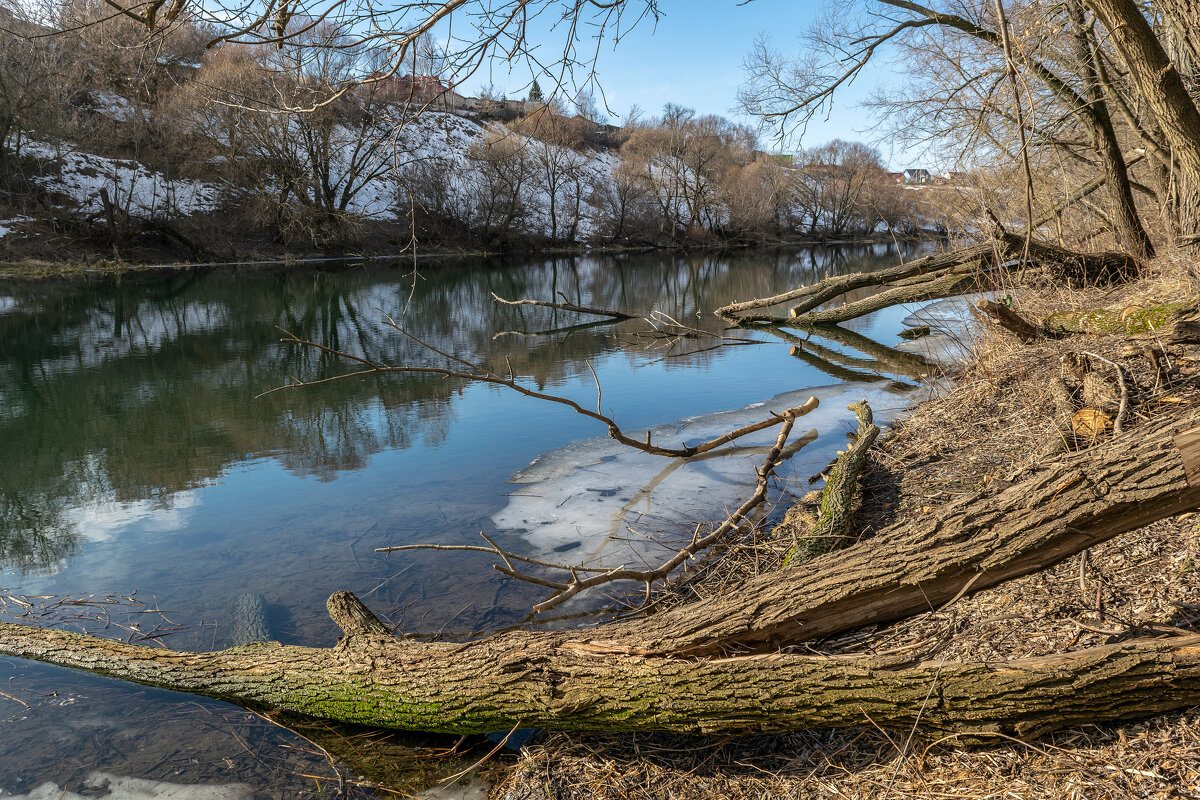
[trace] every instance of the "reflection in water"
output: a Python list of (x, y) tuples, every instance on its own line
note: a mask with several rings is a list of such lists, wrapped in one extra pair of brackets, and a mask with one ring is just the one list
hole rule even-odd
[[(214, 648), (222, 639), (230, 599), (245, 593), (261, 595), (272, 634), (286, 643), (328, 645), (337, 634), (322, 609), (330, 592), (349, 588), (400, 630), (457, 637), (520, 622), (540, 594), (486, 569), (486, 561), (435, 552), (381, 557), (374, 548), (431, 541), (474, 544), (481, 529), (533, 550), (537, 542), (493, 521), (531, 489), (505, 482), (538, 456), (605, 433), (592, 420), (494, 388), (424, 375), (371, 376), (254, 398), (271, 387), (345, 373), (352, 368), (317, 350), (279, 345), (280, 331), (389, 364), (432, 363), (420, 347), (378, 324), (384, 311), (433, 346), (590, 406), (596, 399), (592, 368), (603, 386), (603, 410), (632, 432), (682, 418), (735, 409), (828, 383), (838, 368), (871, 380), (879, 398), (924, 369), (918, 359), (891, 349), (903, 312), (855, 321), (853, 330), (792, 332), (783, 342), (761, 331), (727, 332), (710, 310), (734, 300), (768, 295), (833, 273), (872, 269), (895, 263), (895, 252), (880, 246), (716, 256), (649, 255), (545, 260), (523, 265), (428, 265), (414, 292), (405, 270), (367, 267), (336, 273), (166, 275), (88, 284), (4, 285), (0, 294), (0, 560), (0, 596), (133, 594), (171, 620), (164, 643), (176, 648)], [(78, 794), (89, 771), (185, 782), (211, 778), (204, 769), (173, 780), (164, 770), (189, 749), (230, 764), (220, 780), (266, 785), (250, 750), (213, 743), (224, 723), (189, 732), (183, 723), (171, 728), (169, 747), (141, 728), (166, 753), (152, 766), (97, 746), (86, 771), (62, 758), (67, 712), (46, 710), (13, 728), (0, 754), (0, 790), (27, 792), (46, 781)], [(689, 512), (686, 484), (697, 476), (736, 494), (736, 478), (712, 458), (680, 469), (663, 460), (638, 466), (629, 493), (613, 494), (606, 514)], [(640, 335), (650, 327), (643, 318), (612, 323), (557, 310), (494, 304), (491, 292), (510, 299), (567, 297), (573, 303), (669, 316), (690, 327), (765, 342), (754, 346), (710, 348), (715, 340), (666, 340)], [(135, 697), (166, 715), (163, 695), (109, 690), (110, 683), (46, 668), (37, 686), (73, 686), (93, 717)], [(797, 477), (816, 471), (804, 458), (826, 461), (843, 408), (831, 400), (820, 436), (793, 460)], [(69, 623), (115, 635), (103, 613)], [(311, 781), (270, 782), (294, 795), (314, 790)], [(571, 546), (572, 531), (558, 531), (555, 547)], [(813, 358), (808, 364), (788, 354), (794, 345)]]
[[(648, 328), (643, 320), (583, 322), (573, 313), (491, 303), (491, 291), (509, 297), (565, 297), (643, 313), (657, 310), (716, 334), (724, 323), (704, 311), (725, 300), (759, 295), (833, 272), (869, 269), (894, 259), (884, 248), (874, 246), (770, 255), (562, 259), (500, 272), (486, 268), (433, 270), (408, 303), (410, 286), (393, 272), (378, 270), (253, 277), (179, 275), (96, 285), (40, 285), (11, 291), (0, 321), (0, 440), (8, 462), (0, 477), (0, 560), (26, 571), (55, 569), (74, 552), (81, 539), (102, 537), (113, 514), (138, 515), (137, 507), (171, 509), (177, 495), (213, 482), (232, 466), (266, 454), (294, 473), (331, 481), (339, 471), (362, 469), (379, 450), (440, 445), (453, 416), (453, 396), (462, 387), (436, 377), (415, 375), (359, 379), (254, 400), (254, 395), (297, 378), (323, 377), (343, 369), (331, 356), (311, 349), (278, 347), (279, 328), (327, 346), (389, 363), (428, 363), (418, 347), (377, 324), (381, 311), (396, 315), (411, 332), (441, 349), (468, 354), (544, 388), (584, 369), (584, 361), (627, 346), (622, 337)], [(534, 331), (559, 327), (558, 335), (493, 337), (497, 331)], [(630, 353), (653, 346), (636, 340)], [(688, 367), (705, 364), (702, 353)]]

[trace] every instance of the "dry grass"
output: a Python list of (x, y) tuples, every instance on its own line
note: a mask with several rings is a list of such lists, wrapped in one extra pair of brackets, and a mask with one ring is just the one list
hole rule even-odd
[[(518, 764), (491, 794), (504, 800), (546, 799), (727, 798), (1151, 798), (1200, 797), (1200, 708), (1128, 724), (1071, 730), (1028, 744), (997, 735), (994, 744), (967, 746), (953, 739), (930, 740), (919, 731), (898, 733), (876, 730), (867, 719), (858, 730), (809, 732), (719, 740), (688, 736), (556, 733), (525, 749)], [(974, 359), (941, 394), (923, 404), (882, 439), (862, 480), (863, 503), (858, 522), (864, 537), (906, 516), (919, 515), (1062, 452), (1047, 387), (1065, 352), (1088, 350), (1123, 364), (1136, 387), (1125, 437), (1148, 419), (1200, 404), (1200, 386), (1192, 353), (1171, 350), (1167, 375), (1158, 375), (1142, 355), (1121, 356), (1129, 342), (1123, 337), (1076, 337), (1024, 346), (1008, 335), (980, 331)], [(1001, 660), (1078, 649), (1137, 636), (1171, 635), (1200, 629), (1200, 517), (1188, 513), (1119, 537), (1047, 570), (979, 592), (946, 608), (879, 630), (857, 631), (834, 640), (811, 643), (805, 649), (829, 654), (911, 647), (924, 658), (954, 661)], [(1163, 259), (1146, 279), (1114, 289), (1021, 291), (1015, 308), (1033, 318), (1064, 308), (1145, 306), (1194, 295), (1186, 261)], [(729, 591), (748, 576), (776, 569), (793, 536), (786, 523), (730, 547), (658, 603), (669, 604)]]

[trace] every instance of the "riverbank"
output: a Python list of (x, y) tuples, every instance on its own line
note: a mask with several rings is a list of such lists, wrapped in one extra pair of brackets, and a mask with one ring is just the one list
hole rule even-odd
[[(1197, 709), (1147, 718), (1132, 706), (1130, 723), (1072, 729), (1028, 743), (1000, 734), (973, 746), (920, 730), (884, 732), (864, 713), (862, 728), (740, 738), (554, 733), (526, 747), (519, 762), (491, 796), (567, 800), (630, 800), (638, 798), (865, 797), (933, 798), (1159, 797), (1177, 796), (1200, 788), (1200, 718)], [(1124, 436), (1137, 437), (1137, 427), (1200, 407), (1200, 351), (1190, 346), (1164, 345), (1161, 338), (1092, 334), (1024, 343), (1006, 331), (982, 325), (975, 330), (971, 360), (960, 367), (943, 390), (918, 407), (880, 440), (862, 477), (857, 525), (861, 537), (904, 520), (925, 517), (992, 484), (1061, 457), (1064, 443), (1051, 386), (1082, 351), (1122, 364), (1133, 395)], [(1071, 557), (1045, 571), (1008, 581), (897, 624), (811, 643), (803, 652), (943, 665), (1054, 654), (1141, 637), (1169, 636), (1196, 631), (1200, 573), (1193, 567), (1200, 548), (1200, 518), (1190, 512), (1131, 532)], [(1136, 309), (1197, 297), (1183, 260), (1161, 259), (1142, 281), (1106, 290), (1021, 289), (1015, 308), (1028, 319), (1041, 319), (1055, 311), (1097, 308)], [(748, 578), (778, 570), (798, 528), (804, 530), (816, 510), (811, 501), (794, 507), (780, 525), (751, 541), (733, 544), (705, 569), (659, 602), (680, 604), (733, 591)], [(936, 682), (929, 687), (930, 703), (939, 703)], [(1096, 439), (1107, 440), (1113, 432), (1096, 430)]]
[(399, 266), (509, 257), (582, 257), (654, 252), (675, 253), (718, 253), (757, 250), (765, 251), (809, 247), (843, 247), (943, 242), (943, 236), (895, 237), (885, 234), (876, 235), (846, 238), (802, 237), (779, 239), (685, 241), (653, 244), (645, 243), (562, 246), (527, 245), (501, 249), (479, 249), (432, 246), (383, 253), (379, 252), (326, 254), (310, 251), (250, 251), (256, 254), (244, 260), (176, 260), (157, 258), (127, 258), (67, 251), (61, 258), (19, 258), (7, 260), (0, 253), (0, 282), (103, 278), (174, 273), (186, 271), (208, 272), (219, 271), (235, 272), (334, 271), (372, 264), (395, 264)]

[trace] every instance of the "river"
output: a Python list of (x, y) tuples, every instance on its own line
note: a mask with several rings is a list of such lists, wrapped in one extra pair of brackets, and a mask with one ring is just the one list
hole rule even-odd
[[(564, 408), (522, 397), (506, 389), (424, 374), (357, 377), (259, 396), (294, 381), (327, 378), (355, 368), (321, 350), (280, 343), (281, 331), (379, 362), (443, 366), (445, 361), (379, 322), (385, 313), (430, 345), (592, 408), (596, 401), (630, 433), (659, 425), (655, 441), (699, 439), (815, 391), (824, 400), (820, 411), (796, 425), (814, 439), (781, 473), (795, 494), (843, 441), (847, 401), (868, 396), (884, 421), (911, 402), (922, 368), (890, 354), (907, 311), (898, 308), (855, 322), (841, 342), (815, 337), (800, 346), (761, 331), (727, 331), (710, 310), (728, 302), (771, 294), (830, 274), (880, 268), (898, 261), (893, 247), (878, 245), (716, 255), (653, 254), (437, 264), (369, 265), (337, 272), (172, 272), (124, 279), (0, 284), (0, 592), (5, 618), (186, 649), (216, 649), (225, 643), (229, 602), (247, 591), (264, 597), (272, 636), (285, 643), (329, 646), (338, 634), (323, 612), (325, 597), (348, 588), (401, 632), (458, 638), (520, 623), (544, 591), (507, 580), (480, 553), (376, 553), (374, 548), (423, 542), (479, 545), (482, 530), (517, 551), (601, 563), (654, 556), (647, 538), (679, 535), (743, 495), (769, 431), (732, 456), (685, 466), (611, 447), (602, 425)], [(234, 706), (0, 657), (0, 797), (94, 795), (106, 784), (114, 797), (313, 797), (329, 788), (310, 776), (332, 772), (302, 739)], [(619, 322), (492, 301), (493, 292), (508, 299), (566, 297), (572, 302), (652, 315), (661, 329), (680, 322), (709, 335), (667, 337), (643, 318)]]

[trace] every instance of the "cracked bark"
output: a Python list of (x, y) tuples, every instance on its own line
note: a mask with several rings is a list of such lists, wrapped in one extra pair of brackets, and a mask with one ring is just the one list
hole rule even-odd
[(876, 660), (798, 656), (779, 651), (799, 642), (910, 616), (1003, 581), (1044, 568), (1106, 539), (1200, 505), (1200, 411), (1145, 425), (1128, 436), (991, 484), (985, 491), (953, 501), (928, 516), (895, 526), (851, 547), (749, 581), (731, 595), (704, 600), (654, 616), (583, 631), (509, 632), (466, 644), (428, 643), (391, 639), (343, 594), (331, 599), (331, 612), (348, 634), (334, 649), (250, 645), (214, 653), (175, 652), (17, 624), (0, 624), (0, 651), (158, 686), (350, 722), (423, 730), (468, 732), (505, 729), (515, 725), (604, 730), (668, 730), (729, 733), (864, 724), (867, 713), (879, 725), (907, 728), (917, 721), (933, 730), (1004, 731), (1025, 737), (1073, 724), (1138, 716), (1200, 703), (1200, 637), (1134, 641), (1045, 658), (986, 664), (899, 664)]

